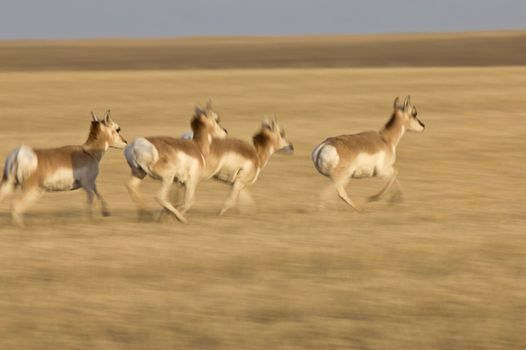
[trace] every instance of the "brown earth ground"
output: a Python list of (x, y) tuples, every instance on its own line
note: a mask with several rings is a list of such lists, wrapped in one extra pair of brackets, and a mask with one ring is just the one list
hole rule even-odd
[[(199, 187), (196, 205), (188, 214), (188, 226), (169, 219), (162, 222), (138, 222), (124, 185), (130, 174), (121, 150), (109, 150), (103, 161), (98, 182), (114, 216), (89, 221), (84, 214), (86, 196), (81, 191), (46, 194), (29, 212), (25, 231), (10, 226), (9, 201), (0, 204), (0, 349), (503, 349), (525, 349), (526, 317), (526, 155), (526, 67), (507, 67), (166, 70), (0, 72), (0, 154), (4, 155), (19, 143), (49, 147), (83, 142), (87, 135), (90, 109), (102, 113), (108, 107), (128, 140), (144, 135), (179, 135), (187, 129), (193, 106), (211, 96), (231, 136), (249, 140), (263, 115), (275, 112), (297, 150), (294, 156), (275, 155), (251, 191), (257, 206), (249, 211), (234, 210), (219, 218), (215, 216), (228, 190), (224, 183), (206, 182)], [(380, 180), (353, 180), (347, 191), (366, 211), (358, 215), (335, 197), (326, 211), (317, 211), (318, 194), (330, 182), (315, 172), (309, 156), (313, 147), (327, 136), (381, 128), (390, 113), (393, 97), (410, 93), (427, 128), (423, 134), (406, 134), (399, 145), (397, 166), (404, 191), (403, 203), (365, 203), (365, 199), (383, 186)], [(142, 187), (152, 210), (159, 210), (152, 196), (160, 184), (148, 179)]]

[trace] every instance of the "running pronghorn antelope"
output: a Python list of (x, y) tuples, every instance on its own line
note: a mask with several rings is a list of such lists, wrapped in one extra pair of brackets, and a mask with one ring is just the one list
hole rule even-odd
[(267, 164), (273, 153), (278, 153), (293, 154), (293, 145), (286, 140), (285, 135), (285, 131), (282, 130), (275, 119), (265, 119), (262, 123), (261, 129), (253, 136), (253, 145), (241, 140), (231, 138), (215, 139), (212, 141), (209, 158), (207, 159), (206, 174), (208, 178), (214, 178), (232, 185), (232, 189), (230, 193), (218, 215), (222, 215), (229, 209), (235, 205), (240, 194), (244, 191), (248, 197), (246, 187), (256, 182), (261, 171)]
[(382, 190), (375, 195), (370, 197), (369, 201), (379, 200), (390, 188), (396, 182), (397, 172), (393, 167), (396, 159), (396, 148), (405, 131), (423, 132), (425, 126), (417, 117), (417, 108), (411, 105), (409, 96), (407, 96), (402, 106), (398, 97), (394, 100), (394, 110), (390, 119), (379, 132), (371, 131), (350, 135), (344, 135), (328, 138), (316, 147), (312, 153), (312, 159), (315, 167), (321, 174), (330, 178), (336, 187), (339, 197), (356, 210), (361, 211), (350, 198), (345, 190), (346, 184), (353, 178), (379, 177), (388, 179), (387, 183)]
[(99, 199), (101, 206), (101, 213), (104, 217), (109, 215), (106, 203), (98, 191), (96, 185), (96, 180), (99, 170), (99, 163), (109, 147), (124, 149), (127, 143), (120, 134), (120, 127), (111, 119), (109, 109), (103, 120), (99, 120), (97, 116), (92, 112), (92, 119), (89, 135), (84, 145), (67, 146), (49, 149), (33, 149), (27, 145), (22, 145), (13, 150), (6, 159), (3, 176), (0, 186), (0, 201), (18, 187), (22, 188), (22, 195), (12, 206), (13, 223), (23, 227), (23, 214), (29, 206), (45, 191), (67, 191), (82, 188), (87, 192), (88, 212), (91, 213), (94, 195)]
[[(218, 115), (213, 111), (210, 100), (205, 109), (195, 107), (195, 113), (191, 120), (193, 139), (185, 139), (160, 136), (135, 139), (125, 150), (125, 156), (132, 172), (132, 176), (127, 185), (131, 197), (138, 206), (140, 217), (148, 215), (144, 202), (138, 191), (138, 187), (142, 180), (148, 175), (153, 179), (161, 181), (161, 188), (156, 198), (163, 208), (173, 214), (179, 221), (186, 223), (187, 221), (183, 214), (190, 208), (194, 201), (195, 190), (203, 175), (203, 171), (209, 155), (212, 138), (221, 138), (226, 136), (227, 132), (220, 124)], [(185, 188), (184, 199), (182, 205), (176, 209), (169, 201), (168, 196), (173, 182), (181, 183)]]

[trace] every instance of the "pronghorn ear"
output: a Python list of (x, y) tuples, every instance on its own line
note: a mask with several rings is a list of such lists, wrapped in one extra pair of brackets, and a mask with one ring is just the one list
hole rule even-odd
[(262, 122), (262, 127), (271, 130), (273, 130), (273, 121), (271, 120), (267, 117), (265, 117)]
[(104, 121), (107, 125), (111, 124), (112, 121), (110, 115), (111, 111), (108, 109), (106, 112)]
[(99, 122), (99, 120), (95, 113), (92, 111), (91, 110), (92, 121), (95, 122)]
[(194, 110), (195, 114), (195, 116), (199, 116), (203, 114), (205, 114), (205, 113), (200, 107), (196, 105)]
[(209, 99), (207, 102), (206, 106), (206, 110), (209, 111), (213, 110), (212, 109), (212, 99)]
[(394, 101), (393, 106), (394, 109), (403, 109), (403, 106), (400, 101), (400, 98), (397, 96)]
[(404, 101), (404, 110), (408, 110), (408, 108), (410, 104), (410, 95), (407, 95), (407, 96)]

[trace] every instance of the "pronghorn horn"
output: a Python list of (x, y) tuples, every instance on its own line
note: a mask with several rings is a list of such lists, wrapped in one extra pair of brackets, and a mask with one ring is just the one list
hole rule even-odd
[(98, 122), (99, 120), (95, 113), (92, 111), (91, 112), (92, 119), (94, 122)]

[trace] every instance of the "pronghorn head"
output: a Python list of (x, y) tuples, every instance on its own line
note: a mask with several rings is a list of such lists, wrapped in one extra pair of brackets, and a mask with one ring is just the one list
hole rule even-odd
[(225, 138), (227, 135), (227, 130), (221, 126), (219, 117), (217, 113), (213, 111), (212, 106), (211, 100), (210, 99), (204, 109), (198, 106), (195, 107), (195, 112), (191, 122), (192, 131), (194, 136), (198, 130), (206, 130), (207, 134), (213, 138)]
[(270, 146), (273, 152), (287, 154), (293, 154), (294, 148), (292, 144), (286, 138), (285, 134), (285, 130), (281, 128), (278, 124), (275, 116), (272, 118), (266, 118), (262, 121), (262, 125), (261, 129), (254, 137), (254, 143), (265, 143)]
[(121, 129), (119, 125), (112, 120), (110, 116), (110, 110), (107, 110), (105, 116), (101, 121), (94, 112), (91, 112), (92, 116), (92, 133), (94, 132), (96, 138), (104, 139), (108, 147), (122, 149), (127, 146), (127, 142), (120, 134)]
[(408, 95), (405, 99), (402, 105), (398, 96), (394, 101), (394, 111), (393, 116), (398, 119), (402, 121), (402, 124), (407, 131), (424, 132), (425, 126), (417, 117), (417, 111), (415, 106), (410, 104), (410, 96)]

